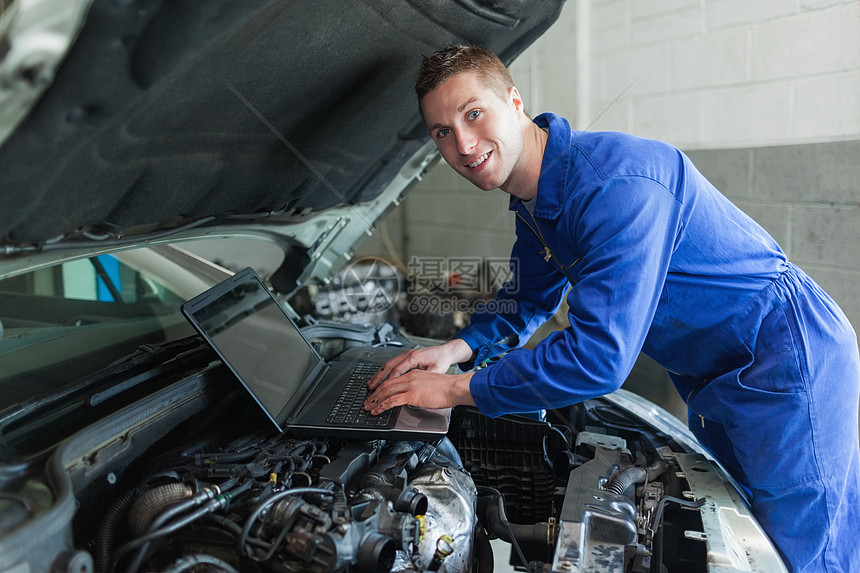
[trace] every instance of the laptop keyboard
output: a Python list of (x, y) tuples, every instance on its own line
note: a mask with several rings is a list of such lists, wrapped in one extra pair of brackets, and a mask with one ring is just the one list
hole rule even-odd
[(371, 415), (362, 407), (368, 395), (367, 382), (378, 369), (378, 365), (370, 363), (359, 363), (353, 371), (348, 381), (339, 395), (326, 419), (327, 423), (346, 425), (353, 425), (379, 427), (387, 426), (391, 420), (392, 410), (388, 410), (377, 416)]

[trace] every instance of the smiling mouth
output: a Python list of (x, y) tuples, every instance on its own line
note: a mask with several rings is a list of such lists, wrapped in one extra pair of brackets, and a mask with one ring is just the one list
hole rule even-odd
[(492, 152), (487, 152), (473, 162), (466, 165), (471, 168), (475, 168), (479, 166), (485, 162), (488, 159)]

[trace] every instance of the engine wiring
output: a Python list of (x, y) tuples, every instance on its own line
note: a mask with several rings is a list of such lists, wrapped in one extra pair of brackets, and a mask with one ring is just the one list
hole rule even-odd
[[(229, 571), (297, 570), (320, 571), (388, 571), (397, 558), (420, 571), (441, 560), (460, 561), (473, 550), (464, 540), (478, 524), (476, 515), (450, 515), (450, 509), (439, 510), (453, 495), (461, 497), (453, 507), (474, 507), (478, 495), (462, 466), (447, 456), (456, 453), (450, 443), (396, 442), (375, 441), (361, 444), (341, 440), (289, 437), (285, 434), (250, 436), (246, 434), (222, 444), (217, 435), (193, 447), (172, 447), (169, 454), (158, 455), (159, 463), (110, 503), (91, 541), (97, 573), (119, 572), (216, 570)], [(431, 504), (435, 504), (435, 517), (425, 518)]]
[[(118, 549), (115, 556), (115, 562), (134, 549), (139, 550), (126, 569), (126, 573), (135, 573), (142, 565), (151, 542), (179, 530), (209, 513), (227, 508), (233, 498), (237, 497), (251, 488), (252, 482), (246, 481), (230, 489), (223, 491), (219, 488), (207, 488), (186, 502), (178, 504), (170, 508), (156, 518), (145, 535), (129, 542)], [(169, 522), (174, 517), (184, 512), (195, 509), (190, 513)]]
[(662, 524), (662, 519), (665, 506), (669, 503), (674, 503), (684, 507), (698, 509), (705, 505), (706, 501), (706, 498), (700, 498), (694, 501), (681, 499), (673, 496), (664, 496), (660, 501), (655, 512), (654, 517), (650, 531), (652, 536), (653, 537)]
[(329, 496), (334, 496), (334, 491), (320, 488), (303, 487), (290, 489), (277, 493), (259, 503), (246, 520), (241, 532), (237, 543), (237, 547), (240, 555), (245, 555), (255, 561), (265, 561), (271, 558), (280, 543), (285, 537), (293, 523), (291, 522), (284, 526), (266, 556), (262, 558), (259, 558), (246, 549), (251, 529), (262, 512), (277, 502), (289, 496), (309, 494), (317, 494)]

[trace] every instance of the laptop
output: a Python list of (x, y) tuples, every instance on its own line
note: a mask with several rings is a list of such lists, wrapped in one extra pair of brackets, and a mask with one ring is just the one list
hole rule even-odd
[(366, 382), (384, 362), (402, 352), (401, 348), (352, 347), (328, 363), (320, 356), (252, 268), (247, 268), (182, 305), (181, 312), (216, 352), (280, 431), (290, 430), (296, 434), (339, 437), (367, 440), (380, 438), (438, 440), (447, 433), (451, 409), (434, 410), (409, 407), (396, 407), (378, 416), (370, 416), (361, 408), (366, 392)]

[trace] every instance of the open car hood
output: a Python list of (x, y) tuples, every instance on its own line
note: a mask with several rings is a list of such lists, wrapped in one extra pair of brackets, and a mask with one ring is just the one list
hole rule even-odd
[[(235, 231), (270, 232), (294, 241), (300, 248), (292, 263), (329, 258), (308, 275), (323, 276), (351, 247), (346, 241), (363, 236), (379, 214), (425, 171), (435, 152), (417, 110), (413, 89), (414, 74), (422, 55), (456, 42), (488, 45), (508, 64), (551, 25), (560, 12), (562, 0), (363, 0), (359, 1), (169, 0), (11, 0), (0, 16), (0, 172), (3, 207), (0, 211), (0, 266), (6, 273), (73, 248), (94, 253), (105, 247)], [(339, 252), (323, 253), (323, 242)]]

